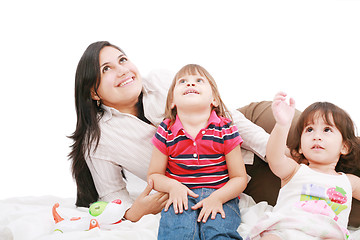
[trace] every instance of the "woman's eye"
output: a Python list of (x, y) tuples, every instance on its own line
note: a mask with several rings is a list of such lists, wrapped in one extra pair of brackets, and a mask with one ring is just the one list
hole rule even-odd
[(108, 66), (104, 66), (102, 70), (103, 74), (104, 73), (110, 69), (110, 67)]
[(125, 57), (121, 57), (119, 60), (120, 63), (123, 63), (128, 61), (129, 60)]

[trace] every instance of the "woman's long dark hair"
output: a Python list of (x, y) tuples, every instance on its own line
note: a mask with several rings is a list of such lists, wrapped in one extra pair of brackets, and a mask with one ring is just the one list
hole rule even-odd
[(104, 47), (109, 46), (114, 47), (125, 54), (122, 50), (106, 41), (101, 41), (90, 44), (83, 54), (78, 64), (75, 77), (75, 103), (77, 118), (76, 130), (70, 137), (74, 141), (71, 147), (72, 149), (69, 156), (72, 162), (72, 174), (76, 182), (77, 188), (77, 195), (76, 206), (87, 207), (92, 203), (98, 200), (98, 194), (96, 190), (92, 176), (85, 160), (85, 151), (90, 151), (91, 142), (92, 143), (98, 144), (101, 132), (98, 123), (103, 114), (103, 110), (98, 102), (92, 99), (91, 91), (97, 92), (97, 90), (100, 84), (100, 71), (99, 56), (100, 52)]

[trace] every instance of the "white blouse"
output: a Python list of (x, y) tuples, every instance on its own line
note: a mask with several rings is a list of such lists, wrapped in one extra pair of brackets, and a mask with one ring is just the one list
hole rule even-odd
[[(133, 201), (130, 197), (126, 187), (126, 183), (123, 178), (121, 173), (121, 169), (125, 169), (145, 181), (147, 177), (147, 172), (151, 157), (153, 148), (151, 140), (156, 131), (158, 126), (164, 118), (164, 113), (168, 88), (174, 75), (166, 71), (159, 71), (150, 73), (147, 78), (143, 78), (143, 103), (145, 116), (153, 125), (144, 122), (133, 115), (122, 113), (115, 109), (103, 105), (104, 114), (99, 123), (101, 134), (97, 149), (93, 151), (95, 145), (93, 145), (89, 155), (84, 156), (91, 172), (99, 196), (99, 200), (106, 201), (111, 201), (118, 198), (129, 208)], [(244, 141), (242, 145), (242, 153), (245, 164), (253, 164), (254, 153), (263, 158), (264, 158), (266, 150), (266, 145), (269, 136), (262, 128), (257, 126), (247, 119), (239, 111), (235, 110), (231, 112), (234, 122), (237, 126), (240, 134)]]

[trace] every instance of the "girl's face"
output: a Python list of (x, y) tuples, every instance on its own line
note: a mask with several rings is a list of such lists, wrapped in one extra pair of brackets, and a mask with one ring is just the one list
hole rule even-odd
[(185, 75), (181, 77), (176, 81), (173, 93), (172, 105), (171, 108), (177, 107), (178, 110), (184, 107), (188, 109), (192, 107), (196, 108), (203, 107), (211, 109), (212, 105), (216, 107), (218, 104), (215, 98), (214, 98), (211, 86), (208, 80), (204, 77), (199, 74), (194, 75)]
[(107, 46), (102, 49), (99, 54), (100, 74), (100, 84), (98, 90), (97, 89), (98, 97), (93, 92), (93, 99), (97, 100), (101, 99), (102, 103), (107, 106), (115, 108), (122, 112), (132, 113), (142, 89), (142, 79), (136, 67), (122, 52), (115, 48)]
[(314, 116), (314, 122), (309, 122), (305, 127), (302, 133), (301, 138), (301, 142), (300, 153), (303, 153), (305, 157), (310, 163), (327, 164), (337, 164), (341, 154), (347, 154), (347, 149), (345, 144), (344, 144), (341, 132), (337, 129), (334, 123), (332, 116), (330, 118), (330, 125), (326, 122), (321, 114), (317, 113)]

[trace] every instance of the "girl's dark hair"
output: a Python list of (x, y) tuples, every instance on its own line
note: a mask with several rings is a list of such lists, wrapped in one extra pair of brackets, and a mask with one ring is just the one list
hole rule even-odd
[[(77, 118), (76, 130), (74, 132), (70, 137), (74, 141), (71, 147), (72, 149), (68, 156), (72, 162), (71, 170), (77, 186), (77, 195), (76, 206), (87, 207), (92, 203), (98, 200), (99, 195), (96, 190), (92, 176), (85, 160), (85, 155), (90, 153), (90, 147), (92, 143), (95, 143), (95, 150), (99, 142), (101, 132), (98, 123), (104, 113), (100, 103), (92, 99), (92, 90), (96, 95), (100, 84), (100, 71), (99, 56), (100, 52), (104, 47), (109, 46), (117, 49), (125, 54), (120, 48), (105, 41), (100, 41), (90, 44), (83, 54), (77, 66), (75, 77), (75, 103)], [(143, 118), (142, 101), (142, 94), (140, 94), (138, 104), (139, 112), (139, 118)]]
[(352, 173), (359, 174), (360, 166), (360, 138), (356, 136), (356, 127), (349, 115), (341, 108), (329, 102), (315, 102), (305, 109), (299, 117), (295, 130), (289, 145), (292, 157), (298, 162), (307, 164), (307, 162), (304, 155), (299, 153), (299, 149), (301, 148), (301, 137), (303, 130), (309, 123), (313, 123), (315, 118), (322, 117), (327, 124), (334, 125), (341, 132), (343, 140), (348, 149), (348, 153), (345, 155), (341, 155), (335, 169), (337, 172)]

